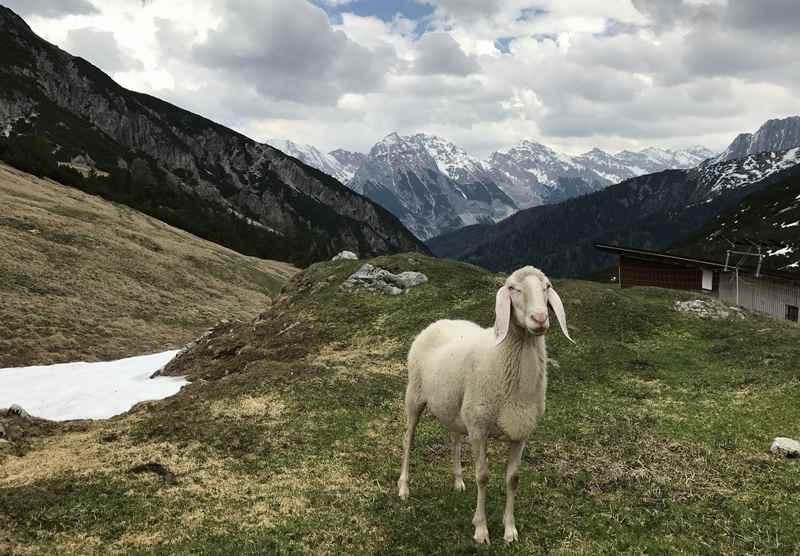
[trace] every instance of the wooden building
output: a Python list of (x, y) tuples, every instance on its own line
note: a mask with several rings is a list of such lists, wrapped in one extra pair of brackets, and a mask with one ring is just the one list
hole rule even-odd
[(726, 267), (725, 263), (659, 252), (602, 244), (594, 244), (597, 249), (619, 255), (617, 279), (621, 287), (648, 286), (703, 292), (713, 295), (727, 303), (795, 322), (799, 321), (800, 293), (800, 275), (786, 272), (760, 271), (756, 277), (756, 271), (748, 268)]

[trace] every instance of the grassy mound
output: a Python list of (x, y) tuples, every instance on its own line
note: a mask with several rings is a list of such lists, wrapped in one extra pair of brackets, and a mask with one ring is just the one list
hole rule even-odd
[(25, 173), (0, 164), (0, 309), (0, 367), (123, 357), (180, 346), (222, 318), (251, 319), (296, 270), (290, 265), (248, 257), (191, 235), (131, 209)]
[[(440, 554), (472, 553), (473, 470), (465, 449), (467, 493), (452, 492), (447, 435), (429, 415), (421, 421), (412, 460), (410, 502), (401, 504), (395, 492), (403, 424), (404, 355), (414, 334), (436, 318), (467, 318), (488, 326), (493, 322), (494, 291), (503, 278), (469, 265), (412, 255), (399, 255), (370, 261), (393, 271), (414, 270), (426, 273), (431, 281), (395, 298), (339, 288), (360, 261), (318, 263), (293, 278), (270, 308), (253, 321), (219, 326), (174, 363), (170, 372), (190, 375), (193, 382), (172, 399), (140, 405), (123, 417), (35, 439), (23, 456), (6, 456), (0, 463), (0, 525), (6, 520), (6, 546), (26, 546), (31, 553), (177, 553), (181, 554), (364, 553)], [(629, 552), (733, 553), (799, 550), (800, 465), (766, 453), (774, 435), (798, 436), (800, 328), (754, 315), (746, 320), (706, 321), (675, 311), (674, 302), (692, 296), (658, 289), (623, 290), (591, 282), (556, 281), (577, 346), (572, 346), (555, 330), (548, 336), (550, 385), (546, 417), (528, 444), (522, 468), (517, 513), (520, 543), (508, 549), (502, 546), (504, 444), (494, 442), (490, 451), (489, 524), (494, 544), (483, 552), (589, 554)], [(160, 463), (176, 476), (173, 483), (155, 474), (132, 474), (127, 470), (146, 463)]]

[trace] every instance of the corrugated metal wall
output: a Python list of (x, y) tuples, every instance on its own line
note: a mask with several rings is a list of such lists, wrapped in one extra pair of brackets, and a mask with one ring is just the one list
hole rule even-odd
[[(744, 308), (769, 314), (782, 319), (786, 318), (788, 305), (800, 306), (800, 285), (764, 277), (756, 278), (751, 275), (739, 273), (739, 286), (738, 305)], [(720, 274), (719, 289), (719, 296), (721, 300), (733, 305), (737, 304), (737, 297), (736, 272)]]

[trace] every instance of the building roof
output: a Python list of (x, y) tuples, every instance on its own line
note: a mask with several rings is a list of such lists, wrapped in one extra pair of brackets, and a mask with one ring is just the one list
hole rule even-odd
[[(686, 266), (695, 266), (712, 269), (726, 269), (724, 262), (682, 256), (664, 252), (653, 251), (620, 246), (600, 243), (595, 243), (594, 247), (600, 250), (641, 259), (671, 263)], [(778, 271), (762, 268), (760, 273), (761, 275), (796, 282), (800, 282), (800, 275), (789, 272)], [(755, 269), (751, 267), (740, 267), (744, 270), (750, 272), (755, 272)], [(735, 265), (729, 265), (729, 270), (735, 268)]]

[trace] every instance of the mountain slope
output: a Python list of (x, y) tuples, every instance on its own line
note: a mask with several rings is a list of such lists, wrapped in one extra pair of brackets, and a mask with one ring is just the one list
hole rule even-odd
[(593, 192), (632, 177), (672, 168), (688, 168), (696, 166), (714, 153), (702, 147), (679, 150), (648, 148), (638, 152), (624, 151), (613, 155), (596, 148), (577, 156), (565, 155), (538, 143), (524, 141), (508, 150), (495, 152), (488, 160), (481, 161), (450, 141), (423, 133), (407, 136), (393, 133), (374, 145), (369, 155), (341, 150), (323, 153), (311, 145), (301, 145), (288, 141), (274, 144), (310, 165), (337, 177), (344, 183), (390, 210), (422, 239), (471, 224), (497, 221), (522, 208), (554, 203)]
[(0, 289), (0, 368), (4, 367), (83, 360), (110, 359), (179, 347), (222, 319), (249, 319), (269, 305), (270, 299), (297, 270), (288, 264), (249, 257), (196, 237), (133, 210), (0, 164)]
[(435, 254), (469, 262), (493, 269), (509, 270), (525, 264), (533, 264), (556, 276), (572, 276), (586, 274), (610, 265), (612, 258), (594, 249), (594, 242), (615, 243), (656, 250), (665, 248), (697, 231), (708, 220), (724, 209), (736, 205), (745, 195), (788, 177), (800, 175), (796, 150), (780, 153), (763, 153), (745, 158), (691, 170), (673, 170), (637, 177), (592, 194), (558, 204), (527, 209), (495, 225), (470, 227), (432, 239), (429, 243)]
[(348, 186), (385, 207), (400, 218), (403, 223), (419, 237), (424, 239), (477, 222), (492, 222), (502, 219), (517, 210), (515, 204), (490, 178), (480, 162), (466, 154), (462, 149), (438, 137), (422, 134), (406, 137), (392, 133), (372, 147), (364, 163), (356, 172)]
[[(765, 258), (763, 268), (800, 273), (800, 177), (788, 177), (745, 197), (737, 204), (727, 209), (708, 221), (702, 230), (673, 247), (674, 251), (681, 254), (723, 260), (728, 249), (753, 252), (757, 249), (749, 241), (764, 243)], [(750, 265), (755, 264), (755, 258), (749, 258), (745, 261)], [(730, 246), (733, 240), (741, 243), (735, 247)], [(735, 257), (734, 263), (739, 259)]]
[[(476, 554), (470, 522), (475, 502), (471, 463), (466, 463), (468, 492), (452, 491), (447, 432), (429, 414), (420, 420), (413, 451), (410, 503), (398, 500), (396, 485), (404, 423), (402, 397), (406, 379), (404, 359), (415, 333), (443, 315), (492, 326), (496, 290), (503, 278), (471, 265), (406, 254), (369, 261), (393, 271), (423, 271), (431, 280), (401, 296), (375, 295), (339, 287), (360, 261), (318, 263), (297, 276), (274, 306), (255, 319), (220, 327), (177, 360), (174, 371), (193, 381), (173, 398), (144, 404), (113, 420), (87, 423), (30, 423), (28, 438), (12, 437), (12, 446), (0, 449), (0, 553), (69, 554), (230, 554), (346, 553), (351, 554)], [(554, 284), (564, 303), (575, 346), (552, 328), (546, 339), (550, 359), (546, 414), (531, 438), (521, 469), (516, 515), (520, 535), (517, 547), (502, 546), (504, 443), (490, 440), (489, 526), (495, 545), (479, 552), (489, 554), (588, 554), (697, 552), (698, 545), (711, 554), (774, 553), (800, 546), (800, 497), (789, 495), (797, 489), (798, 463), (767, 454), (771, 439), (782, 430), (794, 430), (800, 417), (797, 363), (800, 358), (800, 327), (756, 314), (722, 322), (696, 318), (674, 310), (675, 302), (696, 299), (698, 294), (648, 288), (623, 289), (593, 282), (556, 280)], [(159, 463), (174, 474), (174, 481), (128, 471), (145, 462)]]
[(312, 145), (295, 143), (289, 140), (275, 140), (268, 143), (308, 165), (321, 171), (335, 178), (343, 184), (347, 184), (352, 178), (355, 172), (366, 157), (363, 154), (340, 150), (329, 153), (324, 153)]
[(681, 150), (647, 148), (634, 152), (625, 150), (615, 154), (614, 158), (627, 167), (637, 175), (658, 172), (667, 169), (687, 169), (697, 166), (705, 160), (718, 154), (702, 146), (696, 146)]
[(19, 17), (6, 8), (0, 8), (0, 127), (13, 138), (17, 134), (46, 136), (60, 160), (90, 159), (104, 172), (130, 167), (135, 158), (143, 158), (156, 176), (157, 187), (147, 192), (156, 199), (173, 191), (188, 192), (214, 205), (221, 215), (234, 214), (273, 234), (271, 243), (280, 251), (286, 243), (297, 245), (292, 260), (308, 261), (327, 257), (345, 247), (364, 254), (425, 249), (390, 213), (340, 184), (334, 179), (269, 146), (251, 140), (238, 133), (148, 95), (127, 91), (83, 59), (75, 58), (37, 37)]
[(713, 153), (701, 147), (695, 147), (682, 151), (648, 148), (638, 152), (624, 151), (613, 155), (596, 148), (577, 156), (573, 156), (558, 152), (542, 144), (526, 140), (506, 151), (495, 151), (486, 163), (496, 183), (513, 198), (520, 208), (529, 208), (535, 206), (554, 203), (599, 190), (607, 186), (637, 176), (669, 169), (687, 169), (697, 165)]

